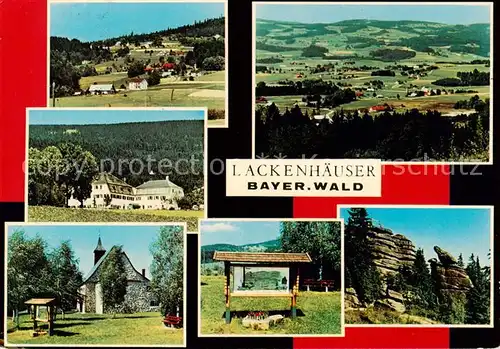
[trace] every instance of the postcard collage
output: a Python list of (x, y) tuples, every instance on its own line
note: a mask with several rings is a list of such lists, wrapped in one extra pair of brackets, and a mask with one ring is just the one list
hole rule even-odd
[[(500, 344), (496, 298), (499, 291), (495, 257), (493, 197), (499, 180), (493, 175), (493, 2), (240, 2), (191, 0), (187, 1), (155, 0), (35, 0), (8, 10), (19, 20), (26, 42), (6, 51), (3, 67), (2, 104), (17, 105), (17, 125), (2, 131), (2, 172), (13, 172), (0, 181), (0, 209), (4, 227), (2, 347), (117, 346), (196, 348), (417, 348), (494, 347)], [(42, 103), (19, 97), (25, 91)], [(31, 6), (43, 9), (37, 16)]]

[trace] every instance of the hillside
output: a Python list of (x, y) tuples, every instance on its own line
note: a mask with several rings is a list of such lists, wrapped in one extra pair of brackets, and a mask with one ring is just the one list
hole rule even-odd
[(279, 251), (281, 247), (281, 243), (279, 239), (275, 239), (258, 243), (241, 245), (223, 244), (217, 244), (207, 245), (201, 246), (202, 259), (203, 263), (213, 263), (213, 252), (216, 251), (244, 252), (264, 252)]
[[(172, 167), (168, 168), (163, 168), (163, 172), (167, 171), (174, 172), (169, 175), (171, 180), (182, 187), (187, 192), (203, 186), (204, 132), (204, 120), (182, 120), (178, 121), (144, 122), (92, 125), (31, 125), (29, 129), (29, 148), (43, 149), (49, 146), (57, 146), (63, 143), (71, 143), (79, 145), (93, 154), (98, 161), (103, 161), (103, 171), (111, 171), (120, 178), (125, 177), (128, 183), (135, 186), (152, 179), (163, 179), (165, 175), (160, 174), (159, 163), (162, 159), (170, 161), (174, 165), (178, 159), (190, 159), (194, 155), (195, 163), (195, 173), (189, 170), (191, 165), (184, 161), (179, 163), (179, 171), (174, 171)], [(156, 174), (150, 175), (148, 171), (148, 156), (151, 160), (151, 170)], [(144, 164), (144, 169), (140, 172), (140, 163)], [(120, 169), (119, 161), (121, 161), (121, 173), (116, 172)], [(129, 165), (134, 159), (133, 166)], [(189, 173), (184, 175), (180, 173)]]

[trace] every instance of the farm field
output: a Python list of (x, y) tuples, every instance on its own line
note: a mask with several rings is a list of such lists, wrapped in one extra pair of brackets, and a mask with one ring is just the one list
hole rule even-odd
[[(293, 322), (289, 317), (285, 317), (284, 322), (266, 331), (258, 331), (246, 328), (241, 325), (241, 319), (233, 317), (231, 324), (226, 325), (223, 317), (225, 309), (224, 296), (224, 276), (201, 276), (201, 334), (218, 334), (222, 335), (235, 334), (247, 335), (252, 334), (258, 335), (269, 334), (341, 334), (342, 322), (341, 292), (300, 292), (297, 300), (298, 308), (298, 318)], [(289, 309), (291, 301), (287, 298), (242, 298), (231, 298), (231, 310), (236, 312), (259, 311), (276, 311), (286, 313)]]
[(161, 313), (151, 313), (117, 314), (113, 320), (112, 315), (104, 314), (77, 313), (67, 314), (64, 321), (59, 314), (54, 325), (54, 336), (45, 335), (37, 337), (31, 337), (32, 323), (26, 314), (20, 316), (20, 328), (16, 330), (12, 321), (9, 319), (7, 325), (7, 339), (9, 344), (52, 345), (112, 345), (183, 345), (184, 329), (173, 329), (165, 327), (161, 321)]
[(57, 207), (45, 206), (28, 206), (28, 220), (32, 222), (187, 222), (187, 230), (194, 232), (198, 231), (198, 218), (204, 218), (204, 211), (192, 211), (180, 210), (176, 211), (160, 210), (118, 210), (78, 209)]

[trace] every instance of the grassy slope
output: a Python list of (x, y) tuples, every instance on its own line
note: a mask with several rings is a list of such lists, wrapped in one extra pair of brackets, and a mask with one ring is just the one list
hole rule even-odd
[[(262, 335), (266, 333), (273, 334), (341, 334), (341, 292), (300, 292), (298, 299), (298, 309), (303, 312), (305, 316), (300, 316), (294, 321), (288, 318), (281, 324), (265, 332), (244, 328), (241, 324), (241, 319), (234, 318), (229, 326), (224, 323), (223, 315), (225, 310), (224, 297), (224, 276), (201, 276), (201, 282), (208, 284), (201, 287), (202, 304), (201, 313), (201, 333), (206, 334), (251, 334)], [(268, 311), (272, 310), (289, 311), (290, 303), (290, 298), (231, 298), (231, 311)]]
[[(183, 341), (183, 329), (170, 329), (165, 327), (161, 321), (161, 315), (157, 313), (140, 313), (123, 315), (119, 314), (114, 320), (110, 315), (84, 314), (77, 313), (67, 315), (65, 320), (57, 319), (55, 325), (55, 334), (51, 336), (45, 335), (38, 337), (31, 337), (31, 329), (32, 323), (26, 314), (21, 316), (21, 326), (19, 330), (7, 334), (8, 343), (20, 343), (34, 345), (47, 345), (56, 344), (60, 345), (83, 344), (95, 345), (108, 344), (150, 345), (155, 344), (181, 345)], [(7, 328), (13, 328), (13, 324), (9, 319)]]
[(28, 218), (30, 222), (187, 222), (188, 227), (188, 231), (198, 231), (198, 218), (203, 218), (205, 211), (191, 211), (143, 210), (106, 210), (84, 209), (77, 209), (41, 206), (28, 206)]

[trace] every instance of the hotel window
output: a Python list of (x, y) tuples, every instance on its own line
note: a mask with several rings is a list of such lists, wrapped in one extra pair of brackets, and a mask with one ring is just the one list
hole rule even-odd
[(156, 196), (155, 199), (158, 200), (159, 198), (159, 196)]

